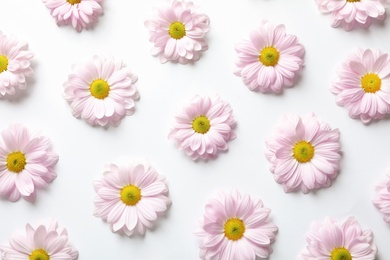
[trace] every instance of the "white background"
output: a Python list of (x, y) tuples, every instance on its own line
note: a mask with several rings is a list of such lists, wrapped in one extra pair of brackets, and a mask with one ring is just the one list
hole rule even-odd
[[(260, 198), (271, 211), (270, 219), (280, 228), (269, 259), (283, 260), (294, 259), (305, 246), (305, 234), (309, 229), (311, 221), (330, 216), (343, 220), (352, 215), (356, 217), (364, 229), (371, 228), (379, 251), (377, 259), (385, 260), (390, 258), (390, 227), (382, 221), (382, 215), (371, 203), (374, 193), (374, 185), (383, 178), (390, 159), (390, 120), (383, 120), (367, 126), (348, 117), (346, 109), (337, 106), (329, 88), (337, 67), (354, 47), (377, 48), (390, 53), (390, 25), (388, 21), (381, 25), (375, 24), (368, 30), (345, 31), (341, 28), (335, 29), (329, 26), (330, 15), (320, 14), (314, 1), (299, 0), (289, 1), (285, 0), (195, 1), (211, 21), (208, 36), (209, 48), (194, 65), (161, 64), (157, 58), (150, 55), (149, 34), (143, 23), (154, 8), (165, 3), (161, 0), (135, 1), (104, 1), (104, 14), (93, 29), (79, 33), (69, 26), (58, 27), (43, 2), (27, 0), (4, 1), (0, 3), (0, 30), (7, 35), (12, 34), (29, 43), (29, 48), (35, 55), (33, 66), (35, 74), (26, 91), (14, 100), (0, 99), (0, 129), (6, 129), (11, 122), (19, 122), (51, 138), (54, 150), (60, 157), (56, 170), (58, 177), (47, 189), (38, 191), (36, 203), (31, 203), (21, 200), (15, 203), (0, 199), (0, 243), (4, 245), (15, 230), (24, 228), (26, 223), (36, 224), (43, 220), (54, 218), (68, 229), (70, 242), (79, 250), (81, 260), (100, 259), (179, 259), (198, 259), (199, 243), (193, 232), (203, 214), (206, 201), (219, 189), (229, 191), (233, 188)], [(333, 127), (340, 129), (343, 154), (340, 173), (331, 187), (305, 195), (300, 192), (286, 194), (269, 171), (269, 164), (264, 155), (265, 149), (264, 138), (273, 134), (272, 130), (281, 115), (287, 112), (302, 114), (313, 112)], [(91, 181), (100, 177), (103, 165), (124, 156), (148, 159), (159, 173), (166, 176), (173, 204), (164, 217), (158, 220), (153, 230), (148, 230), (144, 237), (126, 237), (111, 232), (108, 224), (92, 215), (94, 192)], [(90, 59), (95, 54), (110, 55), (125, 62), (139, 78), (136, 84), (141, 96), (134, 115), (123, 119), (119, 126), (106, 129), (90, 126), (84, 121), (73, 117), (69, 106), (62, 97), (63, 87), (73, 63)], [(305, 63), (301, 77), (293, 88), (285, 90), (282, 95), (267, 95), (249, 91), (240, 78), (233, 75), (236, 54), (233, 45), (250, 34), (262, 19), (267, 19), (276, 24), (284, 23), (289, 34), (297, 35), (306, 50)], [(167, 137), (177, 108), (196, 94), (207, 95), (218, 94), (232, 106), (237, 123), (236, 132), (237, 138), (229, 143), (229, 152), (220, 154), (216, 160), (207, 162), (194, 162), (176, 147)]]

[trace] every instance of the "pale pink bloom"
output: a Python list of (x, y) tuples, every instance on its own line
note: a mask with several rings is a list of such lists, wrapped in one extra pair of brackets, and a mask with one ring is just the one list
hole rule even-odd
[(270, 170), (273, 174), (276, 182), (282, 184), (286, 193), (301, 189), (305, 194), (312, 190), (330, 186), (332, 181), (337, 177), (339, 170), (341, 156), (340, 153), (340, 144), (339, 140), (340, 134), (338, 129), (332, 129), (328, 123), (323, 122), (315, 115), (311, 113), (301, 117), (297, 115), (287, 114), (283, 115), (279, 124), (275, 128), (274, 136), (266, 138), (266, 157), (270, 163)]
[(135, 100), (139, 100), (139, 94), (134, 84), (138, 79), (122, 61), (116, 61), (112, 58), (106, 58), (94, 55), (93, 59), (83, 64), (74, 64), (73, 71), (68, 77), (68, 81), (64, 83), (64, 97), (70, 104), (73, 116), (86, 120), (89, 124), (94, 125), (106, 126), (111, 125), (117, 126), (125, 115), (132, 115), (134, 112)]
[(125, 162), (106, 164), (102, 178), (94, 182), (93, 185), (97, 195), (94, 201), (95, 207), (94, 216), (99, 217), (110, 224), (112, 232), (123, 233), (130, 236), (136, 233), (143, 235), (147, 228), (151, 228), (158, 217), (162, 215), (167, 209), (171, 202), (168, 196), (168, 188), (164, 177), (158, 174), (155, 169), (146, 162), (141, 163)]
[(161, 63), (164, 63), (168, 61), (178, 62), (182, 64), (199, 60), (201, 53), (208, 49), (208, 46), (206, 40), (206, 34), (209, 30), (209, 17), (198, 10), (199, 8), (190, 1), (180, 1), (174, 0), (162, 7), (155, 10), (154, 16), (145, 21), (145, 27), (149, 30), (150, 36), (149, 41), (153, 43), (154, 45), (151, 52), (153, 56), (159, 56)]
[(103, 10), (101, 4), (104, 0), (42, 0), (50, 11), (50, 14), (55, 18), (57, 25), (66, 25), (71, 24), (73, 28), (80, 32), (85, 28), (86, 29), (90, 28), (97, 21), (99, 16), (103, 13)]
[(384, 119), (390, 113), (390, 60), (389, 55), (378, 50), (374, 50), (368, 49), (364, 50), (359, 48), (350, 54), (337, 71), (337, 76), (334, 81), (331, 88), (331, 92), (336, 95), (336, 103), (341, 106), (345, 107), (348, 111), (351, 118), (359, 118), (364, 124), (368, 123), (372, 120)]
[(181, 111), (176, 114), (175, 119), (176, 119), (170, 132), (168, 138), (176, 141), (178, 148), (183, 151), (194, 160), (200, 158), (205, 160), (210, 159), (215, 159), (219, 151), (225, 151), (229, 148), (227, 142), (235, 138), (235, 134), (232, 129), (235, 125), (235, 120), (232, 114), (232, 110), (230, 104), (222, 100), (217, 96), (209, 97), (195, 96)]
[(27, 223), (25, 232), (16, 232), (9, 240), (10, 246), (0, 246), (1, 255), (3, 260), (50, 260), (74, 260), (78, 259), (78, 253), (77, 249), (69, 244), (68, 239), (68, 234), (66, 229), (58, 226), (58, 225), (55, 219), (39, 225), (36, 229)]
[(285, 27), (283, 24), (275, 25), (265, 20), (263, 20), (258, 28), (250, 33), (249, 40), (244, 40), (237, 44), (235, 48), (238, 55), (238, 59), (234, 73), (235, 75), (240, 76), (249, 89), (253, 91), (280, 93), (286, 87), (290, 87), (294, 85), (294, 80), (296, 76), (300, 71), (303, 65), (304, 47), (298, 41), (296, 36), (286, 34)]
[(58, 155), (52, 151), (50, 140), (36, 132), (32, 132), (22, 125), (18, 124), (11, 124), (8, 128), (1, 133), (0, 140), (0, 196), (4, 197), (13, 202), (19, 200), (21, 197), (28, 201), (34, 201), (36, 197), (36, 189), (41, 189), (46, 187), (57, 177), (54, 168), (58, 160)]
[(349, 217), (343, 222), (337, 221), (328, 217), (321, 221), (316, 221), (312, 222), (310, 231), (306, 235), (307, 246), (300, 254), (298, 258), (300, 260), (323, 260), (332, 259), (359, 260), (374, 260), (378, 248), (372, 243), (373, 235), (371, 229), (363, 230), (357, 220), (353, 217)]
[(26, 77), (29, 77), (33, 75), (33, 70), (31, 67), (30, 60), (34, 57), (33, 53), (27, 50), (27, 43), (19, 41), (16, 37), (12, 36), (7, 37), (0, 30), (0, 96), (10, 95), (14, 95), (17, 89), (25, 89), (27, 85), (26, 81)]
[(383, 219), (386, 223), (390, 223), (390, 169), (388, 169), (385, 178), (378, 183), (375, 187), (376, 195), (375, 193), (375, 198), (373, 199), (373, 203), (384, 215)]
[(275, 242), (275, 235), (278, 229), (277, 226), (268, 220), (270, 209), (263, 207), (263, 203), (260, 199), (251, 197), (248, 195), (241, 195), (236, 189), (229, 193), (219, 191), (216, 197), (209, 199), (205, 206), (205, 212), (199, 227), (195, 230), (195, 234), (201, 239), (200, 250), (200, 258), (210, 260), (254, 260), (258, 257), (263, 258), (267, 258), (272, 252), (271, 243)]
[(385, 13), (385, 8), (383, 4), (386, 1), (380, 0), (315, 0), (318, 6), (319, 11), (323, 13), (331, 13), (331, 26), (336, 27), (343, 26), (346, 31), (350, 31), (352, 29), (356, 27), (368, 28), (371, 24), (373, 20), (384, 20), (386, 16)]

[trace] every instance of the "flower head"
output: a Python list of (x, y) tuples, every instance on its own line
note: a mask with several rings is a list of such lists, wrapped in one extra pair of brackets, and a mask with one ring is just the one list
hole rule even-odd
[(50, 9), (50, 14), (55, 18), (57, 25), (66, 25), (71, 24), (73, 28), (80, 32), (85, 28), (88, 28), (97, 21), (99, 16), (104, 12), (101, 5), (102, 0), (42, 0), (45, 4), (48, 9)]
[(150, 41), (155, 45), (152, 49), (152, 55), (159, 56), (161, 63), (164, 63), (168, 61), (174, 61), (183, 64), (199, 60), (201, 53), (208, 49), (205, 37), (209, 29), (209, 17), (206, 15), (199, 12), (197, 7), (190, 1), (180, 1), (174, 0), (166, 6), (156, 9), (155, 16), (145, 21), (145, 25), (149, 31), (150, 35)]
[(48, 138), (42, 136), (37, 133), (31, 132), (25, 127), (19, 124), (11, 124), (9, 128), (3, 131), (0, 136), (0, 196), (4, 197), (11, 201), (17, 201), (22, 197), (29, 201), (35, 200), (36, 194), (36, 189), (44, 188), (56, 178), (56, 174), (54, 168), (58, 160), (58, 155), (51, 150), (51, 144)]
[(358, 118), (364, 123), (368, 123), (372, 120), (382, 119), (390, 113), (390, 60), (389, 55), (377, 50), (368, 49), (364, 50), (359, 48), (348, 56), (348, 57), (341, 65), (337, 73), (338, 74), (331, 87), (331, 92), (336, 95), (336, 104), (343, 106), (348, 110), (350, 118)]
[(253, 31), (250, 35), (248, 40), (244, 40), (236, 45), (235, 49), (238, 55), (238, 60), (236, 63), (235, 75), (240, 76), (249, 89), (255, 91), (259, 90), (264, 93), (269, 92), (276, 93), (280, 93), (284, 87), (289, 87), (293, 86), (295, 77), (301, 69), (303, 65), (304, 47), (298, 41), (298, 37), (291, 35), (287, 35), (285, 31), (285, 26), (281, 24), (276, 26), (265, 20), (264, 19), (258, 29)]
[(383, 4), (384, 0), (315, 0), (318, 6), (319, 11), (323, 13), (330, 13), (332, 17), (331, 24), (332, 27), (336, 27), (343, 26), (347, 32), (358, 26), (364, 28), (368, 28), (371, 24), (373, 19), (380, 20), (384, 20), (386, 16), (385, 15), (385, 9)]
[(171, 202), (167, 196), (168, 190), (164, 177), (160, 175), (147, 163), (136, 163), (122, 162), (117, 164), (112, 163), (105, 166), (105, 170), (101, 179), (94, 182), (94, 188), (97, 195), (94, 201), (95, 207), (94, 215), (101, 218), (109, 223), (113, 232), (120, 232), (130, 236), (137, 232), (143, 235), (147, 228), (152, 227), (158, 216), (162, 215), (167, 209), (167, 207)]
[(2, 259), (5, 260), (26, 259), (35, 260), (51, 260), (59, 259), (76, 260), (78, 257), (78, 250), (68, 243), (68, 236), (66, 228), (58, 227), (57, 222), (53, 220), (42, 224), (35, 228), (28, 224), (26, 226), (25, 234), (21, 233), (16, 233), (9, 241), (11, 246), (0, 246), (0, 250), (2, 254)]
[(338, 176), (340, 156), (339, 129), (333, 129), (326, 123), (321, 121), (318, 117), (313, 114), (309, 114), (303, 117), (295, 115), (287, 114), (281, 118), (280, 123), (276, 128), (274, 136), (270, 137), (266, 139), (266, 157), (270, 163), (270, 169), (273, 174), (276, 181), (281, 184), (286, 192), (290, 192), (299, 189), (306, 193), (312, 190), (330, 186), (332, 180)]
[(113, 58), (109, 59), (97, 56), (94, 56), (92, 60), (84, 64), (75, 65), (73, 69), (73, 73), (68, 76), (68, 81), (64, 83), (64, 97), (69, 102), (72, 109), (72, 113), (75, 117), (85, 119), (89, 124), (103, 126), (112, 125), (117, 126), (125, 115), (132, 115), (134, 112), (135, 100), (139, 99), (139, 93), (133, 84), (138, 78), (121, 62), (116, 62)]
[(232, 129), (235, 125), (235, 121), (232, 115), (232, 110), (230, 106), (227, 102), (221, 100), (219, 96), (207, 97), (195, 96), (184, 109), (175, 116), (176, 120), (170, 133), (169, 138), (177, 142), (179, 149), (184, 150), (186, 154), (190, 156), (195, 160), (199, 158), (204, 159), (215, 159), (219, 151), (223, 151), (228, 149), (227, 142), (236, 137)]
[(299, 255), (298, 259), (303, 260), (315, 260), (319, 259), (342, 260), (374, 260), (377, 249), (372, 240), (372, 230), (362, 230), (358, 222), (354, 217), (350, 217), (343, 222), (338, 222), (328, 217), (321, 221), (316, 221), (312, 223), (310, 231), (306, 235), (307, 246)]
[(30, 64), (30, 60), (34, 57), (33, 53), (27, 50), (27, 43), (19, 41), (13, 36), (7, 37), (0, 31), (0, 96), (13, 95), (16, 93), (16, 89), (25, 89), (27, 85), (26, 81), (26, 77), (29, 77), (33, 75), (33, 71)]
[(194, 233), (201, 239), (200, 254), (201, 259), (224, 260), (235, 259), (255, 259), (256, 257), (267, 258), (272, 251), (271, 245), (274, 241), (278, 227), (268, 220), (270, 209), (264, 208), (261, 200), (257, 198), (253, 198), (248, 195), (241, 195), (237, 190), (233, 190), (231, 193), (219, 192), (215, 198), (211, 198), (206, 204), (205, 209), (205, 213), (201, 221), (200, 226)]
[(387, 172), (386, 177), (378, 183), (375, 187), (376, 194), (374, 200), (373, 198), (373, 203), (384, 215), (383, 219), (386, 223), (390, 223), (390, 168)]

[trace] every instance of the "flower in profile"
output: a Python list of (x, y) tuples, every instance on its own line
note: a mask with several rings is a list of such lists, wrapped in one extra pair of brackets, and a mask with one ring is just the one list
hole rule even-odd
[(280, 93), (283, 88), (293, 86), (295, 77), (303, 66), (304, 46), (298, 42), (297, 36), (286, 34), (285, 26), (281, 24), (276, 26), (264, 19), (257, 30), (252, 31), (248, 40), (244, 40), (236, 45), (235, 49), (238, 55), (238, 59), (234, 73), (235, 75), (240, 76), (249, 89), (253, 91)]
[(167, 196), (168, 190), (164, 177), (160, 175), (147, 163), (120, 162), (116, 164), (112, 163), (105, 166), (103, 177), (93, 183), (97, 195), (94, 201), (95, 207), (94, 215), (101, 218), (109, 223), (113, 232), (123, 233), (130, 236), (137, 232), (142, 235), (145, 233), (146, 229), (152, 227), (158, 216), (162, 215), (167, 209), (171, 202)]
[(354, 217), (350, 217), (343, 222), (339, 222), (328, 217), (321, 221), (314, 221), (311, 225), (311, 230), (306, 235), (307, 246), (300, 254), (298, 258), (300, 260), (315, 260), (319, 259), (342, 260), (374, 260), (376, 255), (377, 249), (372, 240), (373, 238), (372, 231), (368, 229), (363, 231), (358, 221)]
[(332, 18), (331, 23), (331, 27), (336, 27), (343, 26), (346, 31), (349, 31), (356, 27), (367, 28), (372, 24), (372, 20), (384, 20), (386, 16), (385, 13), (385, 8), (383, 4), (384, 0), (372, 0), (368, 1), (364, 0), (315, 0), (318, 6), (319, 11), (323, 13), (330, 13)]
[(258, 259), (255, 257), (267, 258), (272, 252), (271, 243), (275, 242), (275, 235), (278, 229), (277, 226), (268, 220), (270, 209), (264, 208), (261, 200), (257, 198), (253, 198), (248, 195), (241, 195), (236, 189), (229, 193), (219, 191), (216, 197), (209, 199), (205, 206), (205, 213), (195, 233), (201, 240), (200, 251), (200, 258), (213, 260), (246, 259)]
[(209, 97), (195, 96), (175, 117), (176, 120), (173, 125), (173, 129), (170, 131), (169, 138), (176, 141), (179, 149), (183, 151), (194, 160), (199, 158), (207, 160), (208, 159), (215, 159), (219, 151), (224, 151), (228, 149), (228, 145), (227, 142), (235, 138), (235, 135), (232, 129), (235, 125), (235, 120), (232, 115), (232, 110), (229, 103), (221, 100), (219, 96)]
[(12, 36), (8, 37), (1, 32), (0, 33), (0, 96), (13, 95), (15, 94), (17, 89), (25, 89), (27, 85), (26, 81), (26, 77), (29, 77), (33, 75), (33, 71), (31, 67), (30, 60), (34, 57), (33, 53), (27, 50), (27, 43), (19, 41), (16, 37)]
[(34, 260), (53, 260), (58, 259), (74, 260), (78, 259), (78, 250), (68, 243), (68, 234), (66, 229), (58, 226), (57, 222), (54, 220), (41, 224), (36, 228), (29, 224), (26, 225), (25, 233), (17, 232), (10, 238), (9, 242), (10, 246), (0, 246), (0, 250), (2, 254), (2, 259), (5, 260), (25, 259)]
[(164, 63), (170, 61), (178, 62), (182, 64), (199, 60), (201, 53), (207, 50), (206, 34), (209, 29), (209, 18), (207, 15), (200, 13), (192, 1), (180, 1), (174, 0), (166, 6), (156, 9), (154, 17), (146, 20), (145, 25), (150, 34), (150, 40), (154, 45), (151, 52), (155, 56), (159, 56), (161, 63)]
[(332, 181), (335, 179), (339, 171), (339, 164), (341, 157), (340, 153), (339, 130), (331, 128), (329, 124), (323, 122), (313, 114), (311, 113), (302, 117), (295, 115), (287, 114), (282, 117), (279, 124), (275, 129), (275, 135), (266, 139), (266, 157), (270, 163), (270, 170), (273, 174), (276, 182), (281, 184), (286, 192), (294, 191), (299, 189), (306, 193), (312, 190), (330, 186)]
[(373, 198), (373, 203), (384, 215), (383, 219), (386, 223), (390, 223), (390, 169), (389, 169), (384, 179), (379, 182), (375, 187), (376, 194), (374, 200)]
[(379, 50), (374, 50), (368, 49), (364, 50), (360, 48), (350, 54), (347, 59), (343, 62), (337, 72), (337, 76), (334, 81), (331, 88), (331, 92), (336, 95), (336, 103), (341, 106), (345, 107), (348, 111), (351, 118), (359, 118), (362, 122), (366, 124), (373, 120), (377, 120), (385, 118), (390, 112), (390, 59), (388, 54), (383, 53)]
[(102, 0), (42, 0), (50, 11), (50, 14), (55, 18), (57, 25), (66, 25), (71, 24), (73, 28), (80, 32), (85, 28), (87, 29), (98, 20), (98, 18), (103, 12), (101, 4)]
[(132, 115), (134, 112), (135, 100), (139, 99), (139, 93), (133, 84), (137, 81), (137, 77), (125, 66), (122, 61), (115, 61), (111, 58), (106, 58), (94, 55), (93, 59), (83, 64), (78, 64), (73, 67), (73, 72), (68, 77), (68, 81), (64, 83), (64, 98), (69, 102), (72, 109), (72, 114), (77, 118), (82, 118), (92, 125), (106, 126), (111, 125), (117, 126), (125, 115)]
[(34, 201), (36, 197), (36, 189), (41, 189), (47, 186), (57, 177), (54, 168), (58, 160), (58, 155), (51, 150), (51, 144), (49, 139), (34, 132), (30, 132), (27, 128), (19, 124), (12, 124), (0, 134), (0, 196), (4, 197), (13, 202), (19, 200), (21, 197), (28, 201)]

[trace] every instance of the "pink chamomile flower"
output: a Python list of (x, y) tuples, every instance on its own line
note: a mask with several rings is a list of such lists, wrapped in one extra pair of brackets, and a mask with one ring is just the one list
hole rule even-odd
[(25, 232), (16, 232), (9, 240), (10, 246), (0, 246), (1, 255), (3, 260), (20, 260), (24, 259), (35, 260), (74, 260), (78, 259), (78, 250), (69, 244), (68, 239), (68, 234), (66, 229), (62, 227), (58, 227), (56, 220), (51, 220), (39, 225), (35, 229), (32, 225), (28, 224), (26, 226)]
[(151, 228), (158, 217), (163, 215), (171, 203), (170, 199), (167, 197), (168, 193), (168, 188), (164, 177), (158, 174), (155, 169), (146, 162), (141, 163), (131, 162), (122, 162), (118, 163), (113, 163), (106, 165), (101, 179), (95, 181), (93, 185), (97, 195), (94, 201), (95, 207), (94, 216), (101, 218), (105, 221), (110, 224), (112, 232), (116, 232), (130, 236), (138, 232), (139, 234), (144, 235), (147, 228)]
[(154, 16), (146, 20), (145, 25), (149, 32), (150, 36), (149, 41), (153, 43), (154, 45), (151, 52), (153, 56), (159, 56), (161, 63), (164, 63), (168, 61), (178, 62), (182, 64), (199, 60), (201, 53), (207, 50), (208, 46), (206, 40), (206, 34), (209, 30), (209, 17), (199, 11), (192, 1), (181, 1), (173, 0), (167, 5), (155, 10)]
[(356, 27), (359, 27), (367, 29), (371, 24), (373, 20), (377, 20), (381, 21), (385, 19), (386, 15), (384, 5), (386, 0), (315, 0), (318, 6), (319, 11), (323, 13), (331, 13), (331, 26), (336, 27), (343, 26), (346, 31), (349, 31)]
[(122, 61), (116, 61), (112, 58), (106, 58), (98, 56), (94, 56), (92, 60), (82, 64), (77, 64), (73, 66), (73, 72), (68, 76), (68, 80), (64, 84), (64, 97), (69, 103), (72, 109), (72, 114), (77, 118), (82, 118), (92, 125), (108, 126), (111, 125), (118, 126), (124, 116), (134, 114), (135, 100), (139, 100), (139, 94), (134, 84), (138, 79)]
[(328, 123), (323, 122), (315, 115), (311, 113), (301, 117), (297, 115), (289, 114), (283, 115), (279, 124), (275, 127), (274, 136), (266, 138), (266, 157), (270, 163), (270, 170), (273, 174), (275, 181), (283, 186), (284, 192), (291, 192), (299, 189), (305, 193), (321, 188), (330, 186), (332, 181), (338, 176), (341, 156), (340, 151), (341, 147), (339, 142), (340, 134), (338, 129), (332, 129)]
[(12, 36), (8, 37), (1, 32), (0, 33), (0, 96), (13, 95), (15, 94), (17, 89), (25, 89), (27, 86), (26, 77), (31, 77), (33, 73), (30, 62), (33, 57), (33, 53), (27, 50), (27, 43), (19, 41), (16, 37)]
[(196, 96), (176, 114), (175, 119), (176, 119), (170, 132), (168, 138), (172, 140), (176, 141), (178, 148), (183, 151), (194, 160), (200, 158), (205, 160), (210, 159), (216, 159), (218, 151), (225, 151), (229, 148), (227, 142), (235, 138), (235, 133), (232, 131), (235, 126), (235, 120), (232, 114), (232, 110), (230, 104), (224, 101), (218, 96), (208, 97)]
[(285, 26), (281, 24), (276, 26), (264, 19), (258, 28), (250, 33), (249, 40), (244, 40), (238, 43), (235, 48), (238, 58), (234, 74), (240, 77), (250, 90), (255, 91), (259, 91), (263, 93), (280, 93), (284, 88), (293, 86), (296, 76), (301, 70), (304, 62), (303, 57), (305, 51), (303, 45), (299, 43), (296, 36), (286, 34)]
[(203, 217), (200, 222), (200, 226), (195, 231), (195, 235), (201, 240), (200, 249), (200, 258), (206, 260), (254, 260), (260, 258), (267, 258), (272, 252), (271, 244), (275, 241), (275, 236), (278, 230), (277, 226), (268, 220), (271, 209), (264, 208), (261, 200), (247, 195), (240, 194), (236, 189), (229, 193), (219, 191), (216, 197), (209, 199), (205, 206), (205, 212)]
[(388, 54), (384, 53), (379, 50), (363, 49), (359, 48), (350, 54), (337, 71), (337, 76), (333, 82), (330, 91), (336, 95), (336, 103), (340, 106), (344, 107), (348, 110), (350, 118), (358, 118), (365, 124), (369, 123), (373, 120), (377, 120), (385, 118), (390, 112), (390, 58)]
[(375, 197), (372, 202), (379, 210), (381, 212), (384, 214), (383, 219), (386, 223), (390, 223), (390, 169), (388, 169), (385, 178), (378, 183), (375, 187)]
[(10, 201), (14, 202), (22, 198), (30, 202), (35, 200), (36, 196), (36, 189), (41, 189), (47, 187), (57, 176), (54, 168), (58, 160), (58, 155), (52, 151), (50, 140), (36, 132), (32, 132), (22, 125), (18, 124), (11, 124), (8, 128), (3, 131), (0, 136), (0, 196), (6, 198)]
[(310, 231), (306, 235), (307, 246), (299, 255), (298, 260), (315, 260), (324, 259), (337, 260), (374, 260), (377, 252), (377, 248), (373, 243), (373, 235), (371, 229), (363, 230), (357, 220), (353, 217), (349, 217), (343, 222), (337, 221), (328, 217), (321, 221), (316, 221), (312, 222)]
[(55, 18), (57, 25), (66, 25), (71, 24), (73, 28), (80, 32), (85, 28), (86, 29), (90, 28), (98, 19), (98, 18), (103, 12), (101, 4), (102, 0), (42, 0), (45, 4), (48, 9), (50, 9), (50, 14)]

